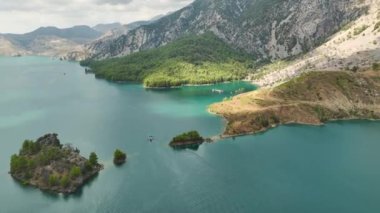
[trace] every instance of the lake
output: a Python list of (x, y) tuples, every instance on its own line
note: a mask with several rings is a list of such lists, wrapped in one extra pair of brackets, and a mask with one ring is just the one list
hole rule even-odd
[[(224, 120), (207, 112), (207, 105), (231, 96), (238, 89), (254, 90), (254, 86), (242, 82), (221, 84), (211, 86), (189, 87), (167, 90), (147, 90), (138, 84), (119, 84), (97, 79), (77, 64), (43, 57), (0, 57), (0, 212), (182, 212), (263, 212), (267, 213), (324, 212), (380, 212), (380, 122), (363, 121), (335, 122), (319, 127), (296, 125), (283, 126), (255, 136), (246, 136), (203, 145), (197, 150), (174, 151), (167, 145), (173, 136), (188, 130), (198, 130), (203, 136), (214, 136), (222, 133), (225, 125)], [(8, 173), (10, 156), (18, 151), (24, 139), (34, 139), (51, 132), (57, 132), (62, 143), (70, 143), (79, 148), (85, 157), (94, 150), (105, 167), (96, 178), (86, 185), (76, 194), (68, 196), (50, 194), (31, 187), (25, 187), (14, 181)], [(123, 167), (115, 167), (112, 162), (113, 152), (117, 147), (128, 153), (128, 161)], [(223, 94), (211, 93), (213, 88), (226, 90)], [(156, 138), (152, 144), (146, 140), (151, 134)]]

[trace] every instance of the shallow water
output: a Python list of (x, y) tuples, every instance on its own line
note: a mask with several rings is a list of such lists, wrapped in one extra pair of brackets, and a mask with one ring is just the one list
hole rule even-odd
[[(242, 87), (251, 90), (255, 88), (245, 83), (222, 84), (211, 86), (191, 87), (169, 90), (146, 90), (137, 84), (117, 84), (95, 79), (93, 75), (86, 75), (83, 68), (75, 63), (63, 62), (41, 57), (28, 57), (14, 58), (0, 57), (0, 177), (0, 212), (275, 212), (380, 212), (380, 183), (380, 122), (360, 121), (330, 123), (321, 127), (295, 125), (283, 126), (258, 135), (225, 140), (215, 144), (204, 144), (197, 150), (174, 151), (167, 146), (170, 138), (181, 132), (196, 129), (206, 136), (221, 134), (224, 127), (223, 119), (206, 113), (207, 105), (220, 100)], [(12, 180), (8, 173), (10, 156), (19, 149), (24, 139), (34, 139), (48, 132), (58, 132), (63, 143), (71, 143), (79, 148), (86, 157), (92, 150), (97, 153), (105, 169), (79, 192), (67, 197), (45, 193), (37, 189), (23, 186)], [(112, 154), (117, 147), (128, 153), (128, 163), (121, 167), (113, 167)], [(210, 91), (214, 88), (227, 90), (225, 94), (215, 94)], [(157, 140), (153, 143), (147, 142), (148, 135), (154, 135)]]

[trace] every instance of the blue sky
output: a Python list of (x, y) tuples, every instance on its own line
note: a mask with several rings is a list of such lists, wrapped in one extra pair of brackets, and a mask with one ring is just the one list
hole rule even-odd
[(120, 22), (124, 24), (139, 20), (146, 20), (158, 15), (167, 13), (181, 8), (191, 3), (193, 0), (26, 0), (1, 0), (0, 5), (0, 33), (23, 33), (31, 31), (41, 26), (46, 26), (69, 27), (75, 25), (88, 25), (92, 26), (101, 23)]

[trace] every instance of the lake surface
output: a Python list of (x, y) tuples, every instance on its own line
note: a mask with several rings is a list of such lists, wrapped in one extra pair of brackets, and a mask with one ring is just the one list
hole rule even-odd
[[(91, 75), (86, 75), (83, 68), (75, 63), (63, 62), (41, 57), (24, 57), (18, 58), (0, 57), (0, 212), (140, 212), (259, 212), (272, 213), (370, 212), (380, 212), (380, 122), (359, 121), (330, 123), (321, 127), (294, 125), (280, 127), (259, 135), (242, 137), (203, 145), (198, 150), (173, 151), (167, 144), (174, 135), (193, 129), (198, 130), (205, 136), (217, 135), (223, 131), (224, 121), (220, 118), (207, 113), (207, 105), (221, 100), (239, 88), (255, 89), (246, 83), (236, 83), (155, 91), (145, 89), (139, 84), (118, 84), (96, 79)], [(85, 157), (94, 150), (106, 168), (79, 192), (67, 197), (46, 193), (34, 188), (21, 186), (8, 175), (10, 156), (18, 151), (24, 139), (35, 139), (49, 132), (57, 132), (62, 143), (70, 143), (79, 148)], [(128, 153), (128, 161), (123, 167), (115, 167), (112, 163), (113, 150), (120, 148)], [(211, 88), (225, 89), (227, 94), (212, 94)], [(153, 144), (147, 141), (149, 135), (155, 136), (156, 140)]]

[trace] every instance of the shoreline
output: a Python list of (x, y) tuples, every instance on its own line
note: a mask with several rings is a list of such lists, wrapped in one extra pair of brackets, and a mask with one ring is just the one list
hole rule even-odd
[[(331, 123), (342, 122), (353, 122), (357, 121), (374, 122), (380, 122), (380, 119), (357, 118), (356, 118), (349, 118), (345, 119), (332, 119), (322, 123), (318, 124), (307, 123), (291, 122), (283, 123), (279, 124), (257, 131), (250, 132), (238, 134), (230, 135), (225, 134), (217, 135), (211, 137), (212, 141), (208, 143), (215, 143), (221, 141), (219, 140), (224, 140), (236, 137), (253, 136), (260, 135), (258, 134), (263, 134), (273, 129), (280, 128), (278, 127), (285, 126), (296, 125), (314, 127), (322, 127)], [(218, 115), (220, 117), (226, 122), (228, 122), (224, 116)], [(227, 127), (226, 124), (224, 129), (228, 128)]]
[[(380, 91), (380, 72), (368, 71), (360, 73), (336, 72), (329, 72), (318, 72), (308, 73), (293, 80), (275, 87), (269, 89), (265, 88), (235, 96), (230, 100), (217, 103), (210, 105), (207, 110), (210, 114), (222, 117), (225, 123), (225, 127), (223, 133), (218, 136), (222, 139), (262, 133), (282, 125), (290, 125), (292, 124), (314, 126), (322, 126), (329, 122), (359, 120), (376, 121), (380, 121), (380, 94), (376, 91)], [(313, 88), (312, 90), (306, 88)]]

